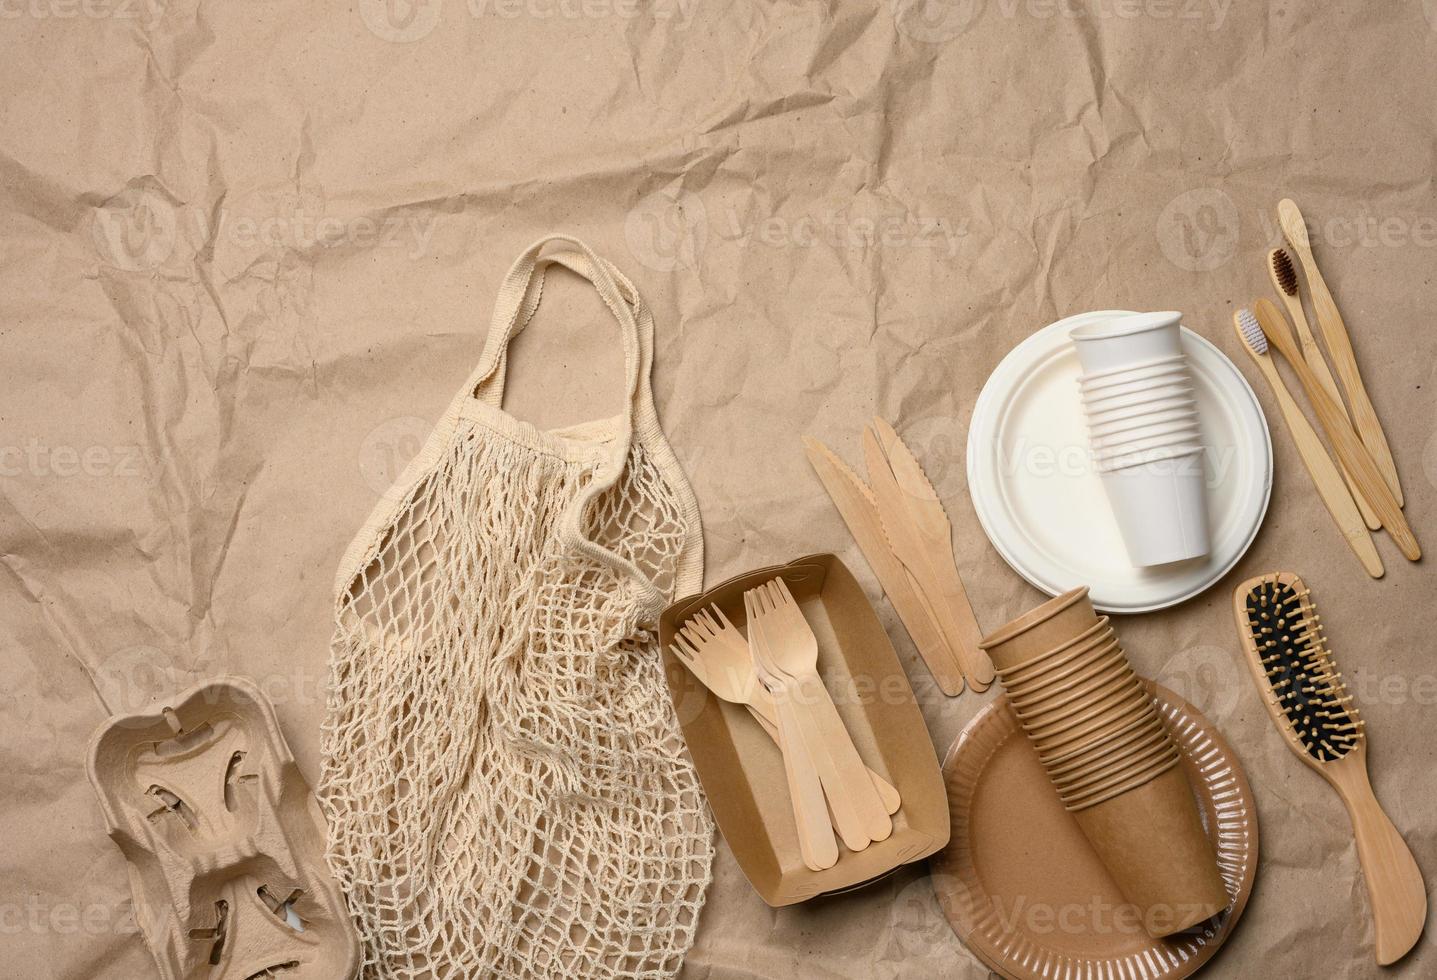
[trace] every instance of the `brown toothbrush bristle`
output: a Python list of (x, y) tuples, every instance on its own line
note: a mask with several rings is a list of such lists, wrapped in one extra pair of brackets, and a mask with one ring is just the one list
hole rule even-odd
[(1275, 277), (1279, 286), (1283, 292), (1290, 296), (1297, 296), (1297, 279), (1295, 269), (1290, 257), (1285, 249), (1278, 248), (1273, 250), (1270, 257)]
[(1363, 724), (1326, 645), (1323, 629), (1308, 592), (1273, 578), (1264, 579), (1248, 593), (1244, 605), (1250, 630), (1273, 696), (1288, 724), (1289, 730), (1309, 755), (1320, 763), (1338, 760), (1349, 753), (1363, 738)]

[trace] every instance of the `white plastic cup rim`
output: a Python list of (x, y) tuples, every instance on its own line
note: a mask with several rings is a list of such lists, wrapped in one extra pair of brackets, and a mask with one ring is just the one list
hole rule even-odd
[(1180, 324), (1182, 316), (1180, 311), (1159, 311), (1161, 312), (1135, 313), (1113, 317), (1075, 328), (1068, 334), (1073, 341), (1092, 341), (1125, 338), (1152, 331), (1166, 329)]
[(1068, 334), (1075, 347), (1075, 352), (1084, 372), (1091, 374), (1123, 368), (1182, 353), (1180, 313), (1168, 312), (1115, 315), (1072, 329)]

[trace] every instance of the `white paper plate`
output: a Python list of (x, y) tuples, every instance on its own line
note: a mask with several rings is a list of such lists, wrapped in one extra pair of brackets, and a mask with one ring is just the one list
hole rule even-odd
[(1063, 319), (1037, 332), (1011, 351), (990, 376), (977, 400), (969, 432), (967, 466), (970, 494), (982, 526), (998, 552), (1026, 580), (1052, 596), (1079, 585), (1089, 585), (1094, 606), (1107, 613), (1137, 613), (1168, 607), (1200, 593), (1221, 578), (1247, 550), (1265, 516), (1272, 484), (1272, 451), (1266, 421), (1256, 397), (1240, 372), (1213, 344), (1184, 327), (1182, 335), (1201, 417), (1208, 475), (1211, 552), (1205, 557), (1150, 569), (1131, 565), (1089, 449), (1078, 385), (1081, 369), (1067, 334), (1073, 327), (1123, 311), (1097, 311)]

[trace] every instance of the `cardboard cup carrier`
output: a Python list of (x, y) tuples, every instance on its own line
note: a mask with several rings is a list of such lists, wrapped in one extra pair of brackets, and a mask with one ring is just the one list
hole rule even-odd
[(317, 804), (280, 731), (274, 709), (254, 685), (238, 677), (203, 682), (148, 713), (110, 718), (93, 738), (87, 767), (111, 835), (128, 862), (136, 919), (163, 980), (244, 980), (270, 976), (308, 980), (335, 980), (355, 975), (359, 967), (359, 940), (324, 857), (324, 826)]

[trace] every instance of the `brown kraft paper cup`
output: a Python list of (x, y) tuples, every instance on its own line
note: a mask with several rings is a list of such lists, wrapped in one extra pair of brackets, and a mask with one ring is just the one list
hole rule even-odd
[[(1115, 795), (1098, 794), (1095, 801), (1069, 810), (1125, 897), (1138, 907), (1146, 931), (1157, 939), (1199, 924), (1227, 907), (1228, 897), (1217, 869), (1215, 852), (1203, 828), (1191, 790), (1181, 765), (1171, 765), (1127, 788), (1117, 783)], [(981, 643), (1007, 689), (1003, 672), (1031, 663), (1020, 675), (1018, 689), (1041, 681), (1046, 665), (1033, 663), (1093, 629), (1099, 621), (1085, 587), (1074, 589), (1038, 606), (986, 637)], [(1029, 739), (1048, 749), (1068, 748), (1068, 737), (1088, 726), (1065, 721), (1056, 726), (1039, 726), (1044, 737), (1035, 739), (1025, 726)], [(1092, 718), (1142, 717), (1152, 706), (1134, 711), (1125, 697), (1115, 704), (1110, 694)], [(1056, 657), (1049, 662), (1061, 664), (1066, 658)]]
[(1007, 624), (981, 641), (979, 646), (990, 655), (996, 671), (1009, 670), (1037, 657), (1070, 640), (1097, 624), (1098, 618), (1088, 598), (1088, 588), (1080, 587), (1052, 599)]
[(1116, 639), (1106, 616), (1088, 629), (1069, 640), (1032, 659), (1024, 661), (1016, 666), (1001, 671), (1006, 689), (1015, 690), (1029, 684), (1036, 678), (1045, 678), (1056, 664), (1067, 661)]
[(1140, 908), (1145, 929), (1157, 939), (1195, 926), (1225, 909), (1230, 901), (1217, 870), (1214, 850), (1202, 827), (1183, 765), (1175, 765), (1143, 784), (1106, 801), (1076, 811), (1072, 814), (1126, 898)]

